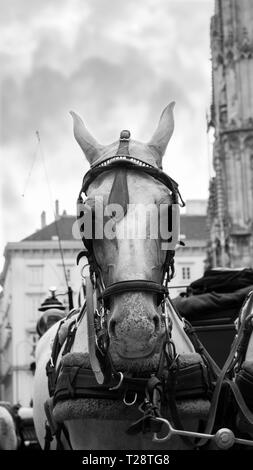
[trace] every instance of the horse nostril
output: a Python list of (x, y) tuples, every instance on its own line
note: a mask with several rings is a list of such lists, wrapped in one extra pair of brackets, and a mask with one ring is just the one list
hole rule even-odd
[(160, 327), (160, 320), (158, 315), (155, 315), (153, 319), (155, 327), (155, 331), (158, 331)]
[(115, 336), (116, 334), (115, 330), (116, 326), (116, 321), (113, 319), (111, 319), (109, 323), (109, 331), (110, 335), (111, 335)]

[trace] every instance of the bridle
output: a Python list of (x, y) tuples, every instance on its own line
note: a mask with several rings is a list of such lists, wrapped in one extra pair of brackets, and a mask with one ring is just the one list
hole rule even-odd
[[(89, 350), (92, 368), (99, 384), (111, 383), (114, 378), (119, 383), (121, 379), (113, 367), (109, 352), (109, 336), (106, 311), (110, 308), (110, 301), (116, 295), (131, 292), (146, 292), (156, 296), (157, 304), (162, 306), (162, 323), (164, 323), (166, 335), (166, 342), (171, 345), (171, 327), (168, 314), (165, 313), (165, 298), (169, 302), (167, 285), (174, 274), (174, 250), (167, 250), (163, 267), (161, 283), (150, 280), (137, 279), (114, 282), (105, 287), (101, 269), (96, 259), (93, 247), (93, 240), (85, 238), (81, 222), (84, 211), (82, 208), (84, 203), (82, 194), (86, 194), (91, 183), (100, 175), (110, 171), (120, 172), (123, 179), (123, 185), (127, 186), (126, 177), (127, 171), (133, 171), (147, 174), (163, 184), (170, 190), (172, 204), (179, 204), (180, 199), (181, 207), (185, 205), (180, 194), (177, 183), (159, 168), (153, 166), (129, 154), (130, 131), (123, 130), (120, 135), (119, 146), (116, 155), (93, 165), (89, 171), (85, 174), (77, 200), (79, 228), (84, 246), (86, 250), (81, 252), (78, 257), (77, 263), (83, 255), (88, 259), (90, 270), (90, 276), (86, 279), (87, 313), (89, 333)], [(124, 188), (128, 200), (128, 189)], [(164, 353), (161, 347), (161, 356)], [(115, 176), (113, 188), (117, 177)], [(175, 359), (173, 354), (171, 360)]]
[[(82, 218), (83, 212), (79, 210), (84, 203), (82, 193), (86, 194), (91, 183), (100, 175), (110, 171), (116, 170), (135, 171), (147, 174), (163, 184), (171, 191), (171, 198), (172, 204), (179, 204), (179, 200), (182, 207), (185, 205), (178, 188), (178, 184), (170, 177), (160, 169), (153, 166), (129, 154), (130, 131), (123, 130), (120, 135), (119, 145), (117, 153), (112, 157), (108, 158), (97, 164), (93, 165), (83, 178), (82, 186), (77, 199), (78, 211), (78, 216), (77, 220)], [(78, 257), (78, 262), (81, 256), (86, 256), (88, 260), (90, 268), (90, 277), (99, 287), (99, 299), (104, 301), (108, 305), (110, 297), (127, 292), (137, 291), (148, 292), (157, 295), (157, 301), (159, 305), (168, 292), (167, 285), (174, 274), (174, 250), (167, 250), (165, 261), (163, 267), (162, 280), (161, 284), (148, 280), (131, 280), (116, 282), (106, 287), (104, 285), (101, 269), (96, 259), (93, 248), (93, 240), (88, 240), (82, 235), (81, 224), (79, 226), (81, 237), (86, 250), (80, 253)]]

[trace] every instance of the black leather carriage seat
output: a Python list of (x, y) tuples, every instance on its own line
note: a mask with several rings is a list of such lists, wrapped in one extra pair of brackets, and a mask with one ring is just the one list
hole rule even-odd
[(186, 292), (183, 296), (176, 297), (173, 301), (176, 308), (183, 317), (190, 321), (203, 344), (219, 366), (223, 365), (230, 350), (230, 347), (236, 332), (234, 323), (239, 314), (242, 305), (246, 297), (253, 289), (253, 270), (249, 268), (241, 269), (220, 269), (207, 270), (203, 277), (190, 284)]

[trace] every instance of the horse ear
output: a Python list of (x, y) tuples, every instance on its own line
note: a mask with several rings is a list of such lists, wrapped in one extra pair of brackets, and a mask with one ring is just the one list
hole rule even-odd
[(73, 119), (73, 125), (74, 135), (76, 140), (80, 146), (84, 153), (90, 165), (94, 164), (97, 159), (101, 156), (101, 151), (104, 147), (98, 143), (88, 131), (79, 115), (72, 111), (70, 113)]
[(157, 156), (157, 163), (159, 167), (161, 167), (162, 159), (167, 147), (169, 141), (172, 135), (174, 128), (174, 122), (173, 111), (175, 104), (174, 100), (164, 109), (161, 115), (158, 126), (154, 134), (151, 139), (148, 143), (149, 147), (155, 149)]

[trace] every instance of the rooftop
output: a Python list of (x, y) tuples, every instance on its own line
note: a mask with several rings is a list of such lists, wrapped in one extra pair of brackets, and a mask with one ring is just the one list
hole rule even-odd
[(180, 215), (180, 233), (185, 236), (185, 240), (198, 240), (207, 241), (209, 236), (208, 234), (207, 221), (207, 215)]
[(76, 216), (66, 215), (62, 215), (57, 221), (57, 226), (55, 221), (36, 231), (21, 241), (42, 241), (57, 240), (58, 235), (61, 240), (75, 240), (72, 233), (72, 229), (73, 225), (76, 220)]
[[(73, 225), (76, 220), (76, 216), (64, 215), (57, 220), (57, 227), (55, 221), (36, 231), (32, 234), (21, 241), (44, 241), (57, 240), (58, 235), (62, 241), (69, 241), (74, 240), (72, 229)], [(197, 240), (204, 241), (208, 240), (208, 231), (206, 222), (207, 218), (205, 215), (186, 215), (182, 214), (180, 217), (180, 227), (181, 235), (183, 235), (184, 240)]]

